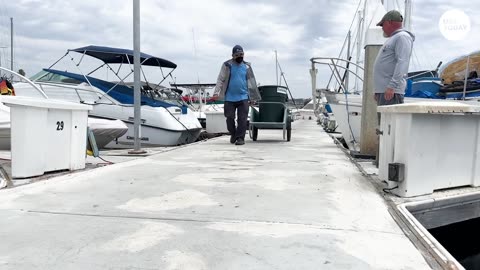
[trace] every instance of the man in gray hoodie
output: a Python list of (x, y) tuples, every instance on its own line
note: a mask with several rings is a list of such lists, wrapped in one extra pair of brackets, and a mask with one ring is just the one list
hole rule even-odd
[(378, 105), (390, 105), (403, 103), (406, 84), (405, 78), (407, 74), (414, 41), (415, 38), (413, 34), (402, 28), (403, 16), (397, 10), (393, 10), (386, 13), (377, 26), (381, 26), (385, 37), (389, 37), (382, 47), (377, 57), (374, 65), (373, 76), (375, 91), (375, 99)]

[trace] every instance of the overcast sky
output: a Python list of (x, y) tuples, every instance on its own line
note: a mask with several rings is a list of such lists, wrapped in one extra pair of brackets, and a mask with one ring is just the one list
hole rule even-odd
[[(276, 83), (274, 50), (278, 50), (278, 59), (294, 97), (308, 97), (312, 94), (309, 71), (311, 57), (318, 56), (336, 57), (339, 53), (359, 2), (358, 0), (299, 0), (295, 1), (279, 0), (246, 0), (242, 1), (224, 0), (142, 0), (141, 5), (141, 51), (175, 62), (178, 66), (174, 73), (177, 83), (215, 83), (222, 62), (231, 57), (231, 49), (236, 44), (243, 45), (245, 52), (245, 60), (251, 62), (258, 82), (265, 85)], [(69, 49), (92, 45), (128, 48), (133, 49), (132, 26), (132, 0), (127, 0), (0, 0), (0, 47), (10, 46), (9, 35), (10, 16), (14, 18), (15, 28), (15, 69), (23, 68), (30, 77), (44, 67), (48, 67)], [(416, 35), (414, 60), (410, 70), (433, 69), (439, 61), (446, 62), (452, 58), (480, 49), (479, 32), (480, 16), (474, 13), (473, 1), (429, 0), (413, 1), (413, 31)], [(441, 35), (438, 23), (443, 13), (452, 9), (459, 9), (466, 13), (471, 21), (470, 35), (466, 39), (458, 41), (449, 41)], [(2, 66), (11, 66), (5, 62), (10, 59), (9, 48), (0, 48)], [(327, 69), (319, 69), (319, 88), (326, 83)], [(400, 2), (398, 6), (402, 6), (403, 0), (393, 1)]]

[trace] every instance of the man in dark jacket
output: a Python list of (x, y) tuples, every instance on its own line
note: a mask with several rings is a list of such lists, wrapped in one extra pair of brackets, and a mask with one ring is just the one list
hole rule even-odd
[[(231, 136), (230, 143), (242, 146), (245, 142), (245, 136), (247, 128), (247, 123), (249, 107), (249, 103), (260, 100), (260, 95), (251, 65), (243, 60), (244, 54), (243, 48), (239, 45), (235, 45), (232, 50), (232, 59), (223, 63), (218, 77), (215, 89), (214, 94), (219, 99), (224, 101), (224, 114), (226, 118), (227, 128)], [(235, 126), (235, 115), (237, 115), (237, 126)]]

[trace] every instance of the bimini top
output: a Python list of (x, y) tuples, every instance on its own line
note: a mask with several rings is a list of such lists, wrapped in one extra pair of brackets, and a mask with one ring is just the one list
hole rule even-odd
[[(90, 46), (83, 47), (75, 49), (70, 49), (67, 51), (72, 51), (80, 53), (85, 54), (98, 59), (108, 64), (133, 64), (133, 50), (107, 47), (90, 45)], [(152, 66), (156, 66), (175, 69), (177, 66), (176, 64), (167, 60), (149, 55), (144, 53), (140, 53), (141, 63), (143, 65)]]
[[(111, 97), (119, 102), (123, 104), (134, 104), (133, 88), (123, 85), (121, 85), (99, 79), (88, 76), (62, 71), (50, 69), (42, 69), (45, 71), (50, 73), (59, 75), (92, 85), (92, 86), (96, 87), (106, 93)], [(148, 96), (142, 95), (141, 98), (141, 105), (147, 105), (153, 107), (162, 107), (167, 108), (177, 106), (172, 104), (159, 100), (154, 99)]]

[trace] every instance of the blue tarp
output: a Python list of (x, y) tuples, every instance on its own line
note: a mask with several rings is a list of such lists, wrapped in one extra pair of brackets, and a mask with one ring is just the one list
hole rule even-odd
[[(133, 64), (133, 50), (100, 46), (89, 45), (91, 46), (82, 47), (75, 49), (68, 50), (80, 53), (85, 54), (98, 59), (108, 64)], [(156, 66), (175, 69), (177, 66), (176, 64), (170, 61), (150, 55), (144, 53), (140, 53), (141, 63), (143, 65), (152, 66)]]
[(419, 90), (410, 95), (404, 95), (407, 97), (427, 98), (432, 99), (444, 99), (444, 97), (437, 96), (437, 95), (431, 92), (424, 90)]
[[(43, 69), (50, 73), (56, 74), (77, 80), (82, 82), (89, 83), (93, 86), (105, 92), (109, 91), (108, 94), (110, 96), (114, 99), (123, 104), (134, 104), (133, 89), (127, 86), (121, 85), (116, 85), (113, 83), (99, 79), (88, 76), (84, 77), (83, 75), (62, 71), (51, 69)], [(164, 107), (164, 108), (176, 106), (172, 104), (154, 99), (146, 96), (141, 96), (141, 105), (148, 105), (154, 107)]]
[(407, 87), (405, 92), (405, 96), (408, 97), (426, 98), (435, 99), (442, 99), (445, 97), (437, 96), (441, 86), (438, 82), (440, 82), (440, 78), (430, 77), (423, 77), (412, 80), (407, 80)]

